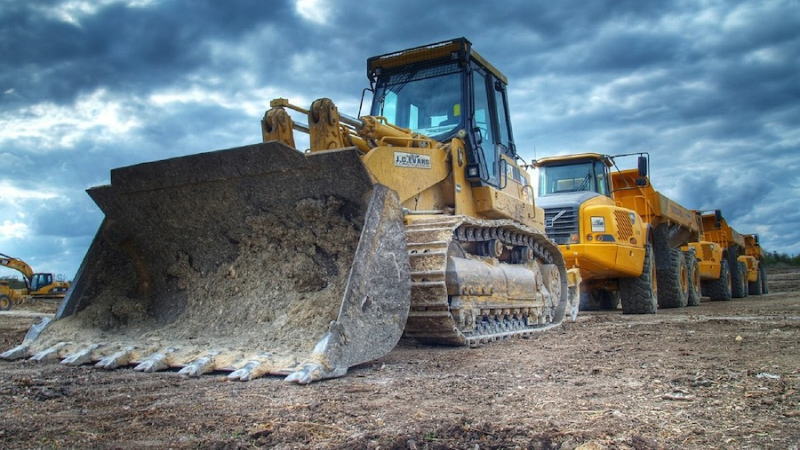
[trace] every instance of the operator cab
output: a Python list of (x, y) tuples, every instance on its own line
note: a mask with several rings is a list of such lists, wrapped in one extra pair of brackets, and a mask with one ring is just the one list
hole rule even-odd
[[(367, 62), (368, 74), (374, 93), (370, 115), (384, 117), (390, 123), (443, 142), (458, 137), (465, 140), (468, 155), (467, 178), (475, 186), (500, 187), (507, 166), (501, 155), (513, 161), (517, 158), (512, 135), (507, 104), (506, 77), (473, 50), (469, 41), (465, 37), (370, 58)], [(515, 179), (522, 176), (513, 172)]]
[(549, 238), (559, 244), (570, 244), (579, 242), (579, 232), (580, 206), (586, 201), (601, 196), (610, 198), (610, 185), (608, 168), (613, 164), (609, 157), (594, 153), (550, 157), (537, 160), (535, 164), (539, 172), (539, 190), (537, 204), (545, 210), (545, 230)]
[(34, 273), (31, 279), (30, 291), (36, 291), (40, 289), (53, 283), (53, 275), (50, 273)]
[(543, 197), (562, 194), (581, 192), (592, 192), (606, 196), (610, 196), (609, 176), (608, 169), (611, 163), (606, 156), (590, 154), (583, 154), (561, 159), (557, 157), (543, 159), (536, 162), (539, 170), (539, 197)]

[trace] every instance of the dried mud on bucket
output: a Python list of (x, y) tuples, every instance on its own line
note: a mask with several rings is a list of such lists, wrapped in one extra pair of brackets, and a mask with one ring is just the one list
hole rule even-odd
[(265, 353), (288, 366), (307, 356), (337, 317), (360, 234), (363, 217), (355, 206), (332, 196), (323, 199), (303, 199), (294, 205), (276, 208), (259, 215), (249, 215), (240, 235), (227, 237), (239, 248), (233, 261), (222, 263), (210, 273), (203, 273), (192, 265), (192, 251), (178, 251), (155, 285), (172, 287), (170, 292), (154, 292), (149, 299), (143, 300), (130, 295), (136, 279), (132, 270), (108, 270), (98, 273), (95, 283), (107, 286), (82, 312), (53, 323), (41, 338), (48, 346), (60, 341), (83, 342), (114, 342), (121, 346), (129, 344), (149, 348), (178, 347), (182, 352), (231, 351), (244, 354)]

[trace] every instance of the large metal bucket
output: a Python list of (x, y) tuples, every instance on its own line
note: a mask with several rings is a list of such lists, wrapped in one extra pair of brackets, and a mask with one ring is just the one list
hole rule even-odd
[(382, 356), (392, 349), (402, 334), (410, 304), (409, 268), (401, 210), (395, 192), (373, 183), (355, 148), (304, 154), (278, 143), (273, 142), (112, 169), (110, 185), (89, 189), (89, 193), (105, 214), (105, 218), (54, 321), (31, 331), (23, 344), (1, 355), (5, 358), (61, 359), (66, 364), (94, 364), (106, 368), (132, 365), (143, 371), (181, 368), (180, 373), (192, 376), (216, 370), (231, 371), (229, 378), (246, 380), (267, 374), (284, 374), (288, 380), (304, 383), (345, 374), (347, 368)]

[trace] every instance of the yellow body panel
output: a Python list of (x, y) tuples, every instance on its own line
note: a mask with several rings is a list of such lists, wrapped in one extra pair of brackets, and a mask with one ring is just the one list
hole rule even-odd
[(592, 159), (603, 161), (607, 166), (611, 167), (612, 165), (611, 161), (604, 155), (597, 153), (577, 153), (579, 154), (561, 155), (541, 158), (536, 160), (536, 165), (543, 165), (554, 162), (566, 162), (575, 160)]
[(759, 261), (763, 259), (763, 253), (759, 243), (756, 235), (750, 234), (744, 235), (745, 247), (745, 254), (753, 257)]
[(5, 296), (9, 298), (11, 305), (15, 305), (23, 303), (27, 297), (27, 289), (15, 289), (11, 288), (7, 282), (3, 281), (0, 284), (0, 296)]
[(747, 272), (747, 282), (757, 282), (759, 275), (759, 261), (755, 258), (751, 256), (743, 255), (737, 258), (739, 262), (741, 262), (745, 264)]
[(452, 53), (469, 49), (470, 55), (478, 61), (504, 83), (508, 83), (506, 76), (473, 49), (472, 49), (468, 40), (462, 38), (428, 45), (373, 57), (368, 59), (368, 71), (374, 71), (377, 69), (382, 69), (407, 66), (424, 61), (448, 57)]
[[(616, 206), (613, 200), (604, 196), (597, 196), (583, 203), (579, 211), (579, 243), (559, 246), (568, 268), (579, 267), (584, 281), (613, 278), (641, 276), (645, 256), (646, 226), (640, 216), (631, 210)], [(592, 231), (592, 217), (603, 217), (605, 226), (604, 231)], [(601, 236), (613, 236), (614, 242), (601, 241)], [(630, 223), (630, 214), (634, 216), (634, 223)]]
[[(446, 162), (447, 152), (444, 148), (416, 148), (383, 146), (375, 148), (363, 156), (363, 160), (376, 182), (392, 187), (398, 194), (401, 204), (405, 204), (411, 199), (432, 186), (436, 185), (446, 178), (452, 167)], [(409, 208), (412, 209), (441, 209), (446, 206), (433, 203), (423, 208)], [(403, 167), (399, 164), (417, 165), (422, 167)]]
[(727, 249), (729, 247), (736, 245), (744, 249), (745, 247), (745, 240), (743, 236), (727, 224), (727, 220), (721, 219), (718, 224), (714, 214), (702, 214), (703, 236), (703, 240), (714, 242)]
[(701, 226), (699, 218), (693, 211), (684, 207), (655, 190), (649, 180), (644, 187), (636, 185), (636, 179), (639, 178), (637, 169), (630, 169), (611, 173), (613, 196), (618, 205), (637, 211), (645, 221), (654, 227), (663, 223), (676, 224), (689, 231), (691, 241), (697, 241), (700, 237)]
[[(544, 211), (534, 206), (531, 187), (527, 183), (527, 176), (523, 175), (526, 185), (508, 175), (502, 189), (489, 186), (474, 187), (465, 179), (464, 167), (466, 163), (463, 140), (455, 138), (446, 146), (420, 147), (392, 146), (387, 145), (375, 147), (361, 158), (376, 181), (396, 191), (404, 208), (410, 211), (441, 211), (451, 208), (457, 213), (488, 219), (510, 219), (540, 230), (544, 228)], [(513, 160), (505, 159), (510, 173), (519, 166)]]
[(696, 257), (698, 258), (698, 266), (700, 273), (701, 280), (712, 280), (720, 278), (721, 264), (723, 256), (723, 250), (721, 246), (713, 242), (705, 241), (693, 242), (688, 244), (687, 248), (691, 248), (695, 250)]
[(586, 281), (598, 279), (628, 277), (635, 277), (641, 275), (645, 253), (644, 248), (639, 248), (602, 243), (592, 244), (572, 244), (559, 246), (566, 263), (567, 267), (580, 269), (582, 279)]

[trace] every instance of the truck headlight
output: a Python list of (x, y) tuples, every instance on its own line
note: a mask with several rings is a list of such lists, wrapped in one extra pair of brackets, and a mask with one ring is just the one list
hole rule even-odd
[(604, 217), (602, 217), (592, 216), (591, 218), (590, 216), (591, 224), (591, 231), (594, 232), (605, 232), (605, 228)]

